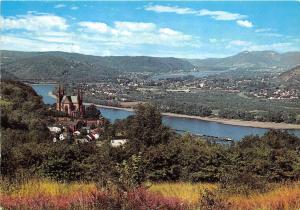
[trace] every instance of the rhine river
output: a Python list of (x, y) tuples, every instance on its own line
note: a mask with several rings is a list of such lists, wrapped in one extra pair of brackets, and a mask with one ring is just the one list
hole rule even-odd
[[(247, 135), (263, 135), (268, 129), (261, 128), (247, 127), (232, 125), (228, 125), (216, 122), (202, 121), (204, 120), (183, 118), (179, 117), (163, 116), (163, 123), (173, 129), (188, 132), (193, 134), (208, 135), (222, 137), (227, 137), (231, 138), (235, 140), (239, 140)], [(123, 110), (111, 108), (103, 108), (99, 108), (99, 109), (104, 117), (113, 122), (119, 119), (124, 119), (130, 115), (135, 114), (131, 111)], [(49, 92), (52, 92), (55, 87), (55, 84), (36, 84), (32, 86), (36, 92), (43, 97), (43, 101), (47, 104), (52, 104), (56, 102), (54, 98), (49, 95)], [(288, 132), (294, 133), (295, 135), (300, 137), (300, 130), (291, 130)]]

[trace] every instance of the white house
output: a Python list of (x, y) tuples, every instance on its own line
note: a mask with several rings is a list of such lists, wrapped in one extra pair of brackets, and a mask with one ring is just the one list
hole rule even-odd
[(80, 131), (75, 131), (73, 134), (77, 136), (81, 134)]
[(61, 133), (62, 131), (63, 130), (59, 127), (55, 126), (48, 126), (48, 130), (49, 128), (50, 132), (57, 133)]
[(100, 135), (97, 133), (93, 134), (92, 134), (96, 140), (99, 139)]
[(114, 147), (118, 147), (123, 145), (129, 140), (127, 139), (114, 139), (116, 140), (111, 140), (111, 146)]

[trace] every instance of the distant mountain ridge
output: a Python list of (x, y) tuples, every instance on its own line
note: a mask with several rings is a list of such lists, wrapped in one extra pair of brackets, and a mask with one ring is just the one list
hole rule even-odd
[(197, 59), (188, 59), (191, 63), (201, 69), (209, 68), (218, 69), (247, 69), (251, 69), (270, 68), (286, 70), (296, 66), (300, 64), (300, 52), (296, 52), (278, 53), (274, 51), (245, 51), (235, 55), (224, 58), (219, 58)]
[(85, 55), (73, 53), (57, 52), (25, 52), (5, 51), (1, 51), (1, 64), (2, 70), (23, 79), (46, 80), (44, 79), (55, 80), (91, 81), (108, 79), (123, 72), (167, 72), (177, 70), (190, 70), (195, 67), (186, 60), (175, 58), (165, 58), (141, 56), (110, 56), (106, 57), (98, 56)]
[(279, 76), (279, 78), (286, 82), (295, 83), (299, 84), (300, 86), (300, 65), (287, 71), (283, 73)]
[(56, 52), (29, 52), (11, 51), (1, 50), (1, 70), (10, 77), (14, 76), (26, 80), (57, 80), (80, 81), (98, 81), (110, 79), (124, 72), (146, 72), (163, 73), (180, 70), (185, 71), (189, 71), (194, 69), (203, 70), (237, 70), (241, 71), (246, 70), (268, 70), (284, 71), (294, 67), (300, 64), (300, 52), (290, 52), (281, 54), (273, 51), (264, 51), (242, 52), (236, 55), (224, 58), (194, 59), (185, 59), (169, 57), (130, 56), (99, 56), (85, 55), (76, 53)]

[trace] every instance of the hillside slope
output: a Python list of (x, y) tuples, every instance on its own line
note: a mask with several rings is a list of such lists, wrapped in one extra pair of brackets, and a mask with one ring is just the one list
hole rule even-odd
[(2, 51), (2, 62), (1, 64), (2, 70), (12, 74), (22, 79), (45, 80), (62, 80), (85, 81), (107, 80), (123, 72), (167, 72), (177, 70), (191, 70), (194, 66), (187, 61), (176, 58), (164, 58), (140, 56), (133, 57), (127, 56), (111, 56), (107, 57), (84, 55), (74, 53), (56, 52), (24, 52)]
[(300, 85), (300, 65), (287, 71), (283, 73), (279, 76), (280, 79), (286, 82), (299, 83)]
[(227, 68), (236, 69), (274, 69), (280, 70), (289, 69), (296, 66), (300, 64), (300, 52), (289, 52), (281, 54), (273, 51), (254, 51), (250, 52), (246, 51), (233, 56), (222, 58), (197, 59), (189, 60), (191, 63), (201, 69), (209, 68), (218, 69), (216, 70), (223, 69), (229, 69)]
[(26, 80), (44, 80), (77, 81), (104, 81), (114, 78), (123, 72), (144, 72), (163, 73), (180, 70), (189, 71), (195, 68), (202, 70), (231, 70), (244, 71), (249, 70), (253, 71), (260, 70), (284, 71), (292, 68), (300, 64), (300, 52), (290, 52), (281, 54), (273, 51), (264, 51), (242, 52), (236, 55), (224, 58), (194, 59), (186, 59), (159, 57), (137, 56), (99, 56), (85, 55), (76, 53), (56, 52), (27, 52), (7, 51), (3, 50), (1, 53), (1, 70), (11, 77), (15, 77)]

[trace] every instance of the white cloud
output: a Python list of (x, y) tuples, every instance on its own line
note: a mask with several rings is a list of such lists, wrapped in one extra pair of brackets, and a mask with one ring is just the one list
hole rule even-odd
[(239, 46), (239, 47), (244, 46), (249, 46), (253, 43), (247, 41), (239, 40), (234, 40), (230, 42), (230, 45)]
[(216, 43), (218, 40), (215, 38), (209, 38), (209, 42), (212, 43)]
[(111, 27), (105, 23), (99, 22), (80, 22), (79, 24), (81, 27), (80, 31), (84, 31), (88, 33), (85, 37), (85, 39), (95, 41), (103, 42), (108, 43), (113, 46), (119, 45), (117, 46), (136, 45), (150, 44), (153, 45), (162, 45), (179, 46), (192, 44), (193, 40), (192, 36), (188, 35), (170, 28), (160, 28), (153, 23), (137, 22), (126, 22), (116, 21)]
[(98, 32), (102, 33), (106, 33), (110, 31), (111, 30), (108, 26), (107, 24), (100, 22), (79, 22), (78, 24), (84, 28), (89, 29), (89, 30)]
[(190, 8), (184, 7), (171, 6), (155, 5), (149, 5), (144, 7), (146, 11), (151, 11), (159, 13), (174, 13), (182, 15), (186, 14), (190, 14), (200, 16), (207, 16), (215, 20), (222, 21), (238, 21), (236, 22), (239, 26), (246, 27), (250, 28), (253, 27), (253, 23), (247, 20), (243, 20), (248, 16), (237, 13), (233, 13), (225, 11), (214, 11), (206, 9), (196, 10)]
[(225, 47), (228, 50), (234, 50), (234, 52), (249, 51), (258, 51), (271, 50), (281, 52), (295, 51), (299, 51), (300, 48), (291, 42), (278, 42), (266, 44), (261, 44), (249, 41), (239, 40), (231, 40), (233, 41), (229, 41)]
[(299, 51), (299, 47), (295, 46), (293, 43), (289, 42), (277, 42), (279, 43), (265, 44), (253, 44), (248, 47), (247, 50), (252, 51), (259, 51), (268, 50), (272, 50), (280, 52), (295, 51)]
[(78, 10), (80, 8), (76, 6), (73, 6), (69, 8), (72, 10)]
[(263, 35), (269, 37), (283, 37), (284, 35), (277, 33), (265, 33), (261, 35)]
[(276, 31), (270, 28), (259, 28), (261, 29), (257, 29), (254, 31), (260, 35), (270, 37), (282, 37), (285, 36), (279, 33), (273, 32)]
[(55, 8), (63, 8), (67, 6), (64, 4), (58, 4), (53, 7)]
[(237, 20), (236, 23), (240, 26), (248, 28), (252, 28), (253, 26), (252, 22), (251, 22), (247, 20)]
[(91, 32), (108, 33), (114, 35), (129, 35), (133, 33), (131, 32), (147, 32), (152, 31), (156, 29), (156, 25), (154, 23), (134, 22), (126, 22), (116, 21), (113, 26), (109, 26), (105, 23), (99, 22), (81, 22), (77, 23), (82, 27), (83, 30), (86, 29)]
[(180, 32), (173, 30), (169, 28), (163, 28), (159, 29), (160, 34), (167, 35), (171, 35), (169, 36), (176, 35), (182, 34)]
[(36, 35), (35, 40), (44, 41), (48, 43), (62, 43), (66, 44), (67, 43), (71, 44), (72, 42), (72, 40), (70, 39), (66, 39), (65, 37), (61, 37), (45, 36), (37, 36)]
[(273, 31), (272, 30), (271, 28), (259, 28), (261, 29), (256, 29), (255, 32), (257, 33), (261, 33)]
[(149, 11), (153, 11), (159, 13), (167, 13), (186, 14), (192, 14), (200, 16), (208, 16), (216, 20), (230, 21), (231, 20), (238, 20), (246, 18), (246, 17), (247, 16), (236, 13), (233, 13), (225, 11), (213, 11), (205, 9), (199, 10), (194, 10), (190, 8), (185, 8), (174, 6), (153, 5), (149, 5), (145, 7), (145, 10)]
[(2, 30), (8, 30), (17, 29), (29, 31), (42, 31), (61, 30), (65, 30), (69, 27), (65, 19), (59, 16), (49, 14), (37, 15), (32, 14), (28, 14), (26, 15), (14, 17), (8, 17), (6, 18), (0, 17), (1, 22), (2, 26), (1, 25)]
[(11, 50), (32, 51), (54, 51), (75, 52), (82, 52), (80, 46), (76, 44), (72, 43), (68, 44), (62, 43), (54, 43), (46, 41), (32, 40), (34, 39), (25, 38), (10, 36), (3, 35), (1, 38), (1, 42), (0, 47), (2, 49)]
[(238, 20), (246, 18), (246, 17), (247, 16), (236, 13), (232, 13), (224, 11), (212, 11), (205, 9), (201, 9), (197, 14), (197, 15), (202, 16), (208, 16), (216, 20), (228, 21), (233, 20)]
[(137, 22), (123, 22), (117, 21), (113, 24), (115, 24), (116, 29), (120, 30), (137, 31), (153, 31), (155, 28), (156, 27), (155, 24), (151, 23)]
[(185, 14), (193, 14), (197, 12), (189, 8), (182, 8), (174, 6), (169, 6), (157, 5), (151, 6), (153, 5), (149, 5), (145, 7), (145, 10), (149, 11), (153, 11), (159, 13), (168, 13)]

